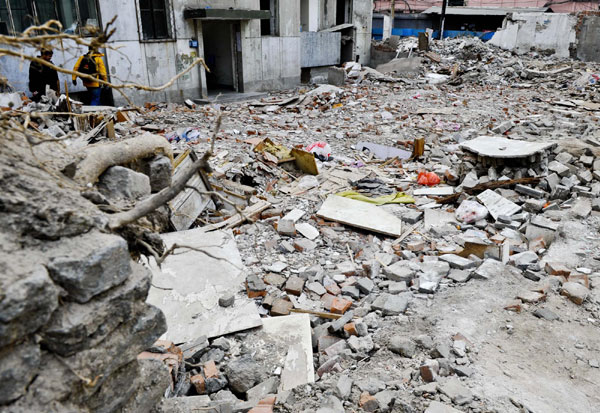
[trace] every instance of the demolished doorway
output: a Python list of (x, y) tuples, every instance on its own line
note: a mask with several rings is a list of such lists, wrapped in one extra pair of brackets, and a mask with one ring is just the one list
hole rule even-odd
[(240, 24), (236, 22), (226, 21), (204, 21), (202, 26), (204, 49), (204, 58), (211, 72), (206, 72), (206, 79), (208, 94), (212, 95), (220, 93), (243, 92), (241, 49), (241, 39)]

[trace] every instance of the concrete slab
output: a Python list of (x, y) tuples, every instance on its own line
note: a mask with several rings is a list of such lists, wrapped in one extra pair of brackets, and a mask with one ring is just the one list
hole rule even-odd
[(424, 229), (426, 230), (432, 227), (437, 226), (442, 226), (446, 224), (458, 224), (454, 213), (433, 209), (424, 209)]
[(478, 195), (477, 194), (477, 199), (483, 203), (495, 220), (501, 215), (511, 216), (517, 213), (521, 210), (521, 207), (513, 202), (501, 196), (492, 190), (489, 189)]
[(418, 196), (446, 196), (454, 194), (454, 188), (449, 186), (438, 186), (440, 187), (424, 188), (417, 189), (413, 191), (413, 195)]
[(312, 240), (316, 239), (319, 235), (319, 233), (318, 229), (307, 223), (301, 223), (296, 225), (296, 230), (305, 237), (311, 240)]
[(397, 237), (402, 234), (402, 221), (393, 215), (374, 205), (364, 202), (350, 199), (334, 195), (330, 195), (323, 204), (317, 213), (317, 216), (344, 224), (371, 231)]
[(555, 146), (555, 143), (543, 142), (531, 142), (492, 136), (482, 136), (466, 142), (460, 145), (461, 148), (480, 155), (495, 158), (523, 158), (531, 156), (549, 149)]
[(237, 297), (233, 306), (228, 308), (219, 307), (218, 300), (223, 293), (241, 290), (245, 277), (243, 264), (231, 231), (217, 231), (206, 233), (199, 229), (163, 234), (162, 238), (168, 248), (175, 244), (204, 250), (216, 258), (210, 257), (198, 251), (182, 249), (176, 254), (168, 256), (159, 269), (152, 261), (150, 265), (153, 272), (153, 278), (147, 301), (162, 310), (166, 317), (168, 329), (162, 338), (177, 343), (185, 343), (203, 336), (210, 338), (260, 326), (262, 322), (254, 302), (241, 295)]
[(296, 222), (306, 214), (306, 212), (300, 209), (296, 208), (295, 208), (287, 214), (281, 219), (284, 220), (290, 220), (294, 222), (295, 223)]
[(408, 159), (412, 156), (412, 152), (401, 149), (378, 144), (373, 143), (369, 142), (358, 142), (355, 149), (368, 153), (373, 153), (374, 156), (380, 159), (387, 159), (396, 157), (399, 159)]
[(312, 349), (312, 331), (310, 325), (310, 318), (308, 314), (299, 314), (287, 316), (267, 318), (263, 320), (263, 331), (266, 336), (287, 347), (283, 370), (280, 379), (280, 386), (279, 391), (287, 391), (301, 385), (314, 382), (313, 350)]

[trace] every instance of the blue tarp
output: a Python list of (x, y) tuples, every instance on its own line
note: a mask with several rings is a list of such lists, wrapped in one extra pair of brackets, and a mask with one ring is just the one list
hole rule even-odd
[[(444, 38), (451, 37), (449, 38), (464, 37), (479, 37), (482, 41), (487, 41), (491, 39), (496, 32), (488, 32), (462, 31), (448, 30), (444, 30)], [(391, 34), (403, 37), (408, 37), (413, 36), (418, 37), (418, 33), (425, 32), (425, 29), (410, 29), (394, 28)], [(372, 33), (373, 39), (378, 40), (382, 39), (383, 32), (383, 28), (373, 28)], [(438, 37), (440, 31), (433, 31), (433, 37), (434, 39)]]

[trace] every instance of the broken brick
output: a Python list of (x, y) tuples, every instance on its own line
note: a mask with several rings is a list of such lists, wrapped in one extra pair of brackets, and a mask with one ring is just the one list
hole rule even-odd
[(356, 329), (355, 323), (352, 322), (345, 325), (344, 326), (344, 331), (350, 335), (358, 336), (358, 333)]
[(376, 398), (372, 396), (367, 392), (363, 392), (360, 396), (359, 405), (364, 411), (368, 412), (372, 412), (376, 411), (379, 407), (379, 404)]
[(573, 274), (569, 276), (568, 277), (568, 282), (576, 282), (581, 284), (587, 288), (589, 289), (590, 288), (588, 275), (584, 274)]
[(320, 299), (322, 303), (324, 308), (329, 311), (330, 311), (332, 303), (335, 298), (333, 295), (329, 294), (324, 294)]
[(211, 360), (203, 364), (204, 370), (204, 375), (208, 378), (218, 378), (219, 376), (219, 371), (214, 361), (212, 360)]
[(195, 388), (197, 393), (200, 394), (204, 394), (206, 391), (206, 386), (204, 377), (201, 375), (195, 375), (190, 378), (190, 381)]
[(295, 276), (291, 276), (287, 281), (285, 285), (285, 291), (290, 294), (294, 295), (299, 296), (302, 294), (303, 289), (305, 280), (299, 277)]
[(250, 298), (264, 297), (266, 294), (266, 285), (256, 274), (252, 274), (247, 277), (246, 282), (247, 295)]
[(545, 268), (546, 272), (551, 275), (558, 275), (568, 277), (572, 271), (567, 268), (567, 267), (560, 263), (553, 262), (550, 262), (546, 263)]
[(333, 283), (332, 284), (326, 285), (325, 288), (328, 293), (334, 296), (341, 294), (341, 289), (337, 284)]
[(331, 309), (329, 310), (333, 313), (338, 314), (343, 314), (351, 307), (352, 303), (351, 301), (344, 299), (336, 297), (335, 297), (331, 305)]
[(273, 316), (282, 316), (289, 315), (293, 306), (293, 304), (289, 301), (282, 299), (276, 299), (273, 304), (271, 308), (270, 314)]

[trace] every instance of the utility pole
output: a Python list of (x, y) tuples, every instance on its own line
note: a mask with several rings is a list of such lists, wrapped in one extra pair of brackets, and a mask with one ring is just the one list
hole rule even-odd
[(396, 2), (395, 0), (391, 0), (390, 13), (391, 25), (390, 32), (390, 36), (393, 35), (393, 31), (395, 22), (395, 10)]
[(442, 40), (443, 38), (443, 33), (445, 24), (446, 12), (446, 11), (448, 0), (443, 0), (441, 15), (440, 20), (440, 29), (439, 40)]

